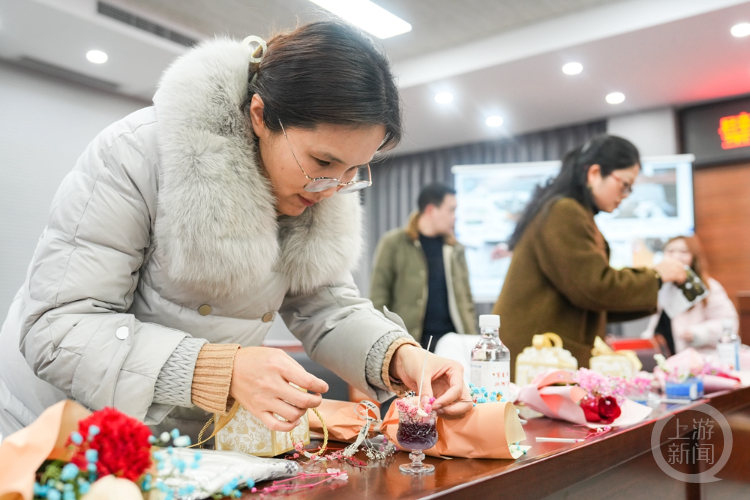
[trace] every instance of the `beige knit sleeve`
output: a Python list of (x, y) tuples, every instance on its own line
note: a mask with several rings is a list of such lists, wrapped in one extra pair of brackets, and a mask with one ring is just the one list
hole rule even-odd
[(193, 404), (209, 412), (227, 415), (235, 401), (229, 395), (232, 377), (234, 360), (237, 351), (242, 347), (238, 344), (209, 344), (203, 346), (198, 355), (192, 382), (191, 397)]
[(407, 344), (422, 348), (420, 344), (410, 337), (400, 337), (391, 343), (386, 353), (382, 367), (382, 372), (381, 376), (383, 381), (386, 385), (388, 390), (402, 397), (409, 389), (402, 381), (391, 378), (389, 373), (391, 361), (397, 349), (402, 346)]

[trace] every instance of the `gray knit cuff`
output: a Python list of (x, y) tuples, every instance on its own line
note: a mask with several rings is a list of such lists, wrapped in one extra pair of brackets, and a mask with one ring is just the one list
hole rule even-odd
[(159, 372), (154, 390), (153, 402), (163, 404), (185, 407), (192, 407), (191, 390), (194, 371), (199, 352), (207, 340), (185, 337), (180, 343)]
[(383, 364), (385, 361), (385, 357), (390, 345), (396, 340), (403, 337), (412, 338), (407, 332), (397, 330), (386, 334), (379, 338), (370, 350), (367, 356), (365, 369), (366, 379), (367, 383), (376, 390), (378, 389), (390, 392), (389, 387), (382, 378)]

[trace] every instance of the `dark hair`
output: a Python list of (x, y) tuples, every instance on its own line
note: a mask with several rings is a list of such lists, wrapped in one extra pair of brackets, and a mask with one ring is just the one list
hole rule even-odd
[(601, 177), (607, 177), (615, 170), (628, 168), (640, 163), (639, 151), (630, 141), (620, 137), (608, 135), (600, 135), (579, 146), (570, 150), (564, 155), (560, 172), (554, 179), (550, 179), (544, 186), (538, 186), (531, 200), (522, 213), (508, 245), (511, 250), (517, 245), (529, 224), (550, 201), (565, 197), (573, 198), (596, 214), (598, 210), (595, 204), (591, 193), (587, 186), (588, 171), (592, 165), (597, 164), (601, 167)]
[(260, 48), (255, 53), (256, 57), (262, 53), (262, 62), (250, 64), (248, 94), (242, 106), (247, 114), (253, 94), (258, 94), (264, 104), (263, 120), (266, 127), (273, 132), (281, 132), (279, 120), (287, 127), (313, 128), (320, 124), (354, 125), (384, 125), (386, 129), (385, 139), (379, 150), (390, 150), (399, 143), (402, 133), (401, 110), (399, 93), (387, 58), (362, 31), (341, 21), (328, 20), (306, 24), (289, 33), (276, 35), (268, 43), (265, 55)]
[(452, 188), (442, 183), (432, 183), (422, 188), (419, 194), (417, 202), (419, 211), (422, 214), (430, 203), (438, 208), (442, 204), (446, 195), (455, 195), (456, 191)]

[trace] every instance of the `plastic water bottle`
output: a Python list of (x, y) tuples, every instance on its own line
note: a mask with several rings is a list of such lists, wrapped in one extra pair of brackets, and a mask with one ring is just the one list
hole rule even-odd
[(733, 323), (729, 319), (723, 322), (722, 334), (717, 343), (717, 354), (721, 363), (730, 366), (732, 370), (740, 370), (739, 355), (741, 343), (739, 338), (735, 331)]
[(472, 350), (471, 361), (471, 383), (478, 388), (485, 388), (487, 392), (505, 392), (510, 382), (510, 351), (501, 341), (499, 337), (500, 319), (499, 315), (479, 315), (479, 323), (481, 338)]

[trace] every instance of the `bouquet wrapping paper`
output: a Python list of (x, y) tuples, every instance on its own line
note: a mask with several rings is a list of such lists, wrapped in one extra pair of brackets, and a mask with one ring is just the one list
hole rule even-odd
[[(510, 445), (527, 439), (514, 405), (510, 403), (488, 403), (477, 405), (463, 417), (458, 419), (437, 419), (438, 442), (434, 447), (423, 451), (427, 456), (440, 457), (515, 459), (522, 455), (530, 447)], [(318, 409), (326, 424), (330, 439), (350, 442), (354, 440), (365, 421), (357, 415), (357, 403), (324, 400)], [(393, 404), (379, 426), (379, 430), (397, 445), (398, 413)], [(311, 430), (321, 432), (322, 428), (319, 420), (312, 412), (308, 412)]]
[[(584, 412), (579, 403), (587, 395), (585, 390), (575, 385), (556, 385), (560, 384), (575, 384), (572, 373), (565, 370), (550, 370), (540, 374), (529, 384), (523, 387), (518, 397), (518, 401), (550, 418), (567, 421), (575, 424), (587, 426), (592, 428), (601, 427), (605, 424), (587, 422)], [(626, 399), (620, 406), (622, 414), (609, 425), (613, 427), (633, 425), (647, 418), (652, 412), (651, 408)]]
[(31, 500), (33, 496), (33, 486), (37, 469), (48, 459), (69, 459), (65, 444), (70, 433), (77, 430), (79, 421), (92, 413), (74, 401), (62, 401), (46, 409), (31, 425), (5, 438), (0, 446), (0, 500)]

